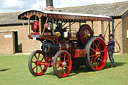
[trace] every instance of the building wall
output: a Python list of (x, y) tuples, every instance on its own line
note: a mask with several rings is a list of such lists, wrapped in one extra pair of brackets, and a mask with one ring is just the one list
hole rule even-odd
[[(115, 34), (114, 38), (116, 43), (115, 44), (115, 52), (123, 53), (123, 49), (122, 36), (122, 19), (114, 19), (114, 24)], [(109, 22), (107, 21), (102, 22), (98, 21), (95, 21), (94, 24), (94, 32), (95, 34), (93, 35), (98, 36), (100, 34), (102, 34), (103, 35), (105, 39), (105, 41), (106, 45), (109, 40)], [(110, 34), (112, 34), (112, 22), (110, 22)]]
[[(115, 34), (114, 32), (115, 37), (114, 35), (115, 43), (116, 41), (117, 43), (116, 42), (115, 45), (115, 51), (121, 51), (119, 52), (122, 53), (123, 53), (123, 34), (122, 30), (123, 32), (122, 27), (123, 29), (122, 24), (122, 19), (116, 19), (115, 18), (114, 23)], [(120, 46), (120, 50), (119, 50), (119, 46)], [(117, 44), (118, 42), (119, 43), (119, 45)]]
[(128, 53), (128, 40), (127, 36), (128, 24), (128, 13), (127, 15), (123, 17), (122, 22), (123, 27), (122, 25), (123, 29), (123, 45), (124, 49), (123, 47), (123, 53)]
[[(27, 37), (27, 31), (26, 32), (24, 28), (21, 24), (21, 26), (4, 26), (0, 27), (0, 31), (18, 31), (18, 39), (19, 51), (25, 53), (30, 53), (34, 51), (35, 50), (39, 50), (40, 48), (40, 46), (41, 42), (36, 40), (32, 40)], [(9, 41), (1, 41), (3, 44)], [(27, 26), (26, 25), (26, 30), (27, 30)]]
[(14, 44), (15, 46), (14, 38), (14, 34), (15, 33), (11, 32), (7, 31), (9, 32), (0, 32), (0, 54), (11, 54), (15, 53), (15, 47)]
[[(28, 33), (27, 27), (27, 25), (25, 29), (22, 25), (20, 26), (4, 26), (0, 27), (0, 31), (18, 31), (18, 38), (19, 52), (27, 53), (31, 53), (32, 51), (40, 49), (40, 45), (41, 43), (40, 41), (28, 39), (27, 34)], [(93, 23), (94, 35), (97, 36), (100, 34), (102, 34), (105, 38), (105, 40), (106, 44), (109, 40), (109, 36), (108, 25), (109, 22), (94, 21)], [(123, 38), (122, 39), (123, 35), (127, 35), (125, 34), (123, 34), (122, 31), (122, 19), (115, 19), (114, 21), (114, 25), (116, 29), (115, 30), (115, 40), (117, 40), (118, 41), (121, 48), (120, 54), (121, 53), (123, 53), (123, 42), (122, 44)], [(74, 24), (70, 27), (72, 27), (74, 31), (78, 32), (79, 28), (79, 23), (75, 23), (77, 24)], [(92, 23), (91, 21), (87, 21), (86, 20), (86, 24), (90, 25), (91, 29), (92, 27)], [(119, 46), (116, 44), (116, 47), (118, 47), (114, 50), (117, 51)], [(70, 24), (66, 24), (64, 27), (68, 26)], [(111, 26), (109, 27), (112, 27), (112, 22), (111, 24), (110, 22)], [(81, 25), (84, 24), (85, 24), (85, 23), (81, 23)], [(4, 41), (2, 41), (3, 43), (4, 45)], [(120, 23), (119, 24), (119, 25), (116, 24)], [(128, 20), (127, 18), (126, 20)], [(25, 31), (26, 29), (27, 31)], [(112, 28), (111, 29), (112, 31)]]

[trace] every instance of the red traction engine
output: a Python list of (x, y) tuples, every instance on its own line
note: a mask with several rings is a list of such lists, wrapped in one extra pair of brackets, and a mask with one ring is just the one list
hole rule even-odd
[[(94, 37), (94, 33), (91, 28), (88, 24), (84, 24), (79, 26), (79, 31), (72, 31), (71, 25), (74, 23), (79, 22), (79, 23), (84, 22), (91, 19), (94, 20), (101, 20), (102, 22), (102, 18), (103, 18), (103, 21), (111, 20), (109, 17), (105, 18), (102, 17), (98, 16), (91, 18), (92, 16), (86, 16), (75, 14), (68, 13), (68, 14), (56, 12), (49, 12), (30, 10), (32, 11), (27, 11), (19, 15), (18, 18), (23, 20), (28, 19), (28, 23), (29, 33), (28, 37), (31, 39), (38, 40), (42, 42), (41, 50), (37, 50), (33, 52), (30, 56), (28, 64), (29, 70), (34, 76), (38, 76), (42, 75), (46, 72), (47, 68), (47, 67), (51, 67), (53, 66), (54, 73), (60, 78), (68, 76), (71, 71), (71, 69), (77, 69), (82, 65), (86, 65), (87, 69), (94, 71), (101, 70), (105, 65), (107, 58), (107, 51), (106, 46), (102, 38), (100, 37)], [(66, 24), (70, 24), (68, 26), (64, 27)], [(32, 21), (32, 22), (30, 21), (31, 19)], [(83, 18), (80, 17), (82, 16)], [(36, 22), (35, 20), (36, 18)]]

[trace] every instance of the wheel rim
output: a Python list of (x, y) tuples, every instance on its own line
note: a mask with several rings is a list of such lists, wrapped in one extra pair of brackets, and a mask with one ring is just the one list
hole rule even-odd
[(42, 63), (47, 63), (46, 60), (46, 56), (41, 52), (43, 51), (38, 51), (34, 53), (31, 60), (31, 68), (30, 69), (31, 73), (38, 76), (44, 74), (47, 68), (47, 65), (39, 64)]
[(106, 46), (103, 40), (99, 38), (95, 38), (97, 39), (93, 40), (89, 50), (89, 60), (91, 65), (93, 69), (97, 70), (101, 70), (105, 65), (107, 58), (107, 51)]
[(56, 70), (57, 76), (62, 77), (64, 77), (68, 76), (69, 72), (70, 74), (71, 68), (71, 60), (70, 55), (66, 52), (61, 52), (56, 59), (56, 64), (55, 68)]

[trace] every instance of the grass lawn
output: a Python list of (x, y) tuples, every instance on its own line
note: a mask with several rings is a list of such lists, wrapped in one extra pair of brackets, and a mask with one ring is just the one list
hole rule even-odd
[(114, 55), (115, 60), (116, 62), (116, 66), (118, 66), (114, 68), (110, 68), (110, 63), (109, 58), (104, 69), (100, 71), (94, 71), (96, 72), (89, 71), (83, 66), (76, 70), (72, 71), (68, 77), (59, 79), (59, 78), (54, 75), (53, 68), (48, 68), (45, 74), (41, 76), (35, 77), (31, 75), (28, 69), (28, 60), (29, 56), (25, 55), (1, 55), (0, 58), (0, 85), (128, 85), (128, 54), (123, 54), (119, 55)]

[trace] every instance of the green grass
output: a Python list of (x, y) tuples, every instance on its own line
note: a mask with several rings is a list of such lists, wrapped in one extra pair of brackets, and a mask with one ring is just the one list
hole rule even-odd
[(117, 68), (110, 68), (110, 63), (109, 58), (104, 69), (100, 71), (89, 71), (83, 66), (77, 70), (72, 71), (68, 77), (64, 78), (59, 78), (54, 75), (53, 68), (48, 68), (45, 74), (41, 76), (35, 77), (31, 75), (28, 69), (28, 60), (29, 56), (17, 55), (1, 55), (0, 58), (0, 85), (128, 85), (128, 54), (123, 54), (119, 55), (114, 55), (114, 56), (116, 63)]

